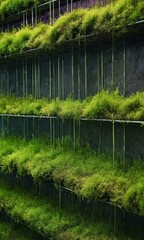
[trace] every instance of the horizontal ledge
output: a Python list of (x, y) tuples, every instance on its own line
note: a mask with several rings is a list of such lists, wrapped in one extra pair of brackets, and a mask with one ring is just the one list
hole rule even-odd
[(48, 116), (42, 115), (44, 116), (38, 115), (21, 115), (5, 114), (0, 114), (0, 117), (14, 117), (21, 118), (19, 117), (26, 118), (33, 118), (48, 119), (61, 119), (61, 120), (63, 119), (68, 120), (83, 121), (91, 121), (104, 122), (119, 123), (127, 123), (140, 124), (144, 125), (144, 121), (140, 121), (128, 120), (121, 120), (115, 119), (117, 120), (111, 119), (98, 119), (92, 118), (94, 119), (84, 118), (77, 119), (65, 117), (52, 116)]

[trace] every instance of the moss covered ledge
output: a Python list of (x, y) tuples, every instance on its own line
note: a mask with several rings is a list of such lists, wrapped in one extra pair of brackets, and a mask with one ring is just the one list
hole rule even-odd
[(119, 94), (118, 90), (111, 92), (107, 90), (103, 90), (92, 97), (89, 97), (83, 100), (75, 100), (70, 97), (64, 100), (58, 98), (51, 100), (45, 98), (41, 99), (34, 99), (33, 97), (29, 97), (26, 99), (19, 97), (0, 95), (0, 114), (23, 115), (44, 116), (64, 118), (69, 118), (78, 120), (83, 118), (90, 119), (104, 119), (115, 120), (138, 121), (144, 121), (144, 92), (138, 92), (129, 96), (130, 97), (125, 97)]
[(129, 166), (126, 160), (124, 168), (123, 161), (115, 160), (115, 165), (111, 156), (106, 154), (102, 154), (94, 152), (88, 148), (84, 149), (79, 147), (74, 153), (70, 148), (66, 138), (65, 143), (59, 140), (55, 145), (55, 146), (46, 139), (25, 141), (20, 139), (6, 138), (7, 139), (0, 138), (0, 159), (1, 171), (6, 173), (9, 172), (17, 171), (17, 174), (22, 176), (27, 175), (31, 175), (34, 181), (42, 181), (46, 179), (51, 179), (58, 184), (61, 182), (67, 187), (73, 190), (77, 195), (87, 199), (102, 200), (109, 202), (127, 210), (140, 215), (144, 216), (144, 195), (143, 197), (144, 187), (143, 183), (144, 175), (144, 167), (143, 162), (139, 160), (131, 162)]
[(86, 35), (93, 34), (96, 36), (103, 34), (105, 35), (110, 34), (110, 35), (115, 33), (119, 35), (123, 34), (130, 31), (129, 27), (135, 24), (135, 23), (144, 19), (144, 4), (143, 0), (136, 1), (132, 0), (118, 0), (113, 3), (107, 5), (103, 7), (96, 7), (88, 9), (77, 9), (70, 13), (67, 13), (57, 19), (53, 26), (45, 24), (40, 24), (35, 27), (29, 26), (23, 27), (20, 29), (15, 29), (11, 32), (1, 33), (0, 38), (0, 55), (4, 55), (16, 53), (21, 53), (27, 50), (35, 48), (40, 49), (46, 50), (54, 48), (57, 46), (61, 45), (68, 40), (79, 38)]

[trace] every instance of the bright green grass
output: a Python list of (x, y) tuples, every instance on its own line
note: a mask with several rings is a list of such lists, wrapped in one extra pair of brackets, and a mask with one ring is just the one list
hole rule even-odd
[(82, 118), (95, 119), (109, 119), (113, 120), (117, 119), (126, 120), (144, 120), (144, 92), (133, 94), (128, 97), (124, 97), (120, 95), (118, 91), (110, 92), (104, 90), (92, 97), (88, 98), (84, 100), (75, 100), (71, 98), (67, 98), (66, 100), (60, 100), (58, 97), (54, 100), (48, 100), (44, 98), (42, 99), (35, 99), (29, 96), (27, 99), (21, 98), (22, 97), (17, 98), (13, 96), (8, 96), (0, 95), (0, 114), (32, 115), (57, 116), (61, 118), (69, 118), (78, 119)]
[(143, 183), (144, 179), (144, 166), (142, 161), (133, 161), (128, 167), (128, 163), (125, 163), (125, 167), (117, 160), (114, 165), (111, 156), (104, 154), (99, 154), (94, 152), (88, 148), (84, 149), (80, 148), (75, 153), (71, 150), (66, 141), (63, 147), (60, 139), (54, 146), (47, 140), (34, 140), (26, 141), (18, 139), (11, 139), (13, 138), (4, 139), (0, 138), (0, 163), (2, 166), (2, 171), (7, 172), (13, 172), (16, 168), (19, 175), (23, 175), (28, 174), (32, 176), (35, 181), (41, 181), (46, 178), (51, 179), (58, 184), (62, 181), (66, 187), (73, 189), (77, 195), (90, 199), (99, 200), (97, 199), (105, 200), (138, 214), (144, 215), (144, 187)]
[[(98, 35), (102, 33), (107, 34), (112, 33), (116, 33), (117, 36), (122, 33), (126, 33), (129, 29), (128, 25), (144, 19), (144, 4), (143, 0), (136, 1), (134, 0), (117, 0), (115, 2), (102, 7), (96, 7), (88, 9), (78, 9), (60, 16), (56, 21), (53, 26), (46, 24), (42, 24), (42, 23), (35, 27), (30, 26), (22, 27), (21, 29), (13, 30), (12, 32), (8, 33), (1, 34), (0, 43), (0, 55), (10, 54), (15, 53), (20, 53), (28, 49), (34, 48), (43, 49), (52, 49), (68, 40), (78, 38), (88, 34), (93, 34)], [(0, 13), (10, 11), (9, 8), (13, 6), (17, 6), (21, 1), (17, 0), (6, 0), (0, 4)], [(22, 0), (27, 4), (34, 1)]]
[[(7, 213), (14, 217), (18, 221), (22, 221), (33, 228), (51, 237), (50, 239), (59, 240), (70, 240), (68, 239), (77, 240), (75, 239), (83, 240), (108, 240), (113, 239), (112, 229), (113, 229), (110, 223), (106, 223), (98, 221), (96, 214), (94, 222), (89, 219), (89, 224), (82, 218), (76, 214), (74, 212), (70, 214), (64, 209), (60, 210), (53, 204), (49, 198), (42, 198), (38, 197), (33, 194), (19, 188), (10, 186), (6, 183), (1, 180), (0, 183), (0, 208), (4, 209)], [(119, 238), (115, 237), (116, 240), (124, 238)]]

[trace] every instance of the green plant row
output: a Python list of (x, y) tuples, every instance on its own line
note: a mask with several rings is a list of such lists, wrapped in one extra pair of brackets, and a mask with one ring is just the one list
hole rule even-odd
[(31, 7), (35, 7), (34, 6), (39, 4), (40, 2), (40, 0), (0, 0), (0, 18), (4, 19), (4, 18), (8, 16), (16, 13), (23, 10), (28, 9)]
[[(40, 232), (47, 235), (49, 238), (47, 239), (60, 240), (70, 240), (68, 239), (77, 240), (75, 239), (84, 240), (109, 240), (114, 237), (111, 231), (110, 224), (102, 224), (97, 222), (97, 216), (95, 216), (95, 222), (89, 221), (89, 224), (83, 219), (74, 213), (70, 214), (65, 209), (59, 210), (57, 206), (54, 204), (47, 198), (38, 197), (35, 195), (17, 187), (8, 186), (8, 184), (2, 180), (0, 182), (0, 208), (5, 210), (9, 214), (17, 221), (22, 221), (26, 224), (30, 226)], [(115, 238), (116, 240), (119, 238)]]
[(58, 45), (59, 45), (68, 40), (80, 37), (89, 34), (95, 34), (95, 35), (112, 33), (113, 32), (120, 33), (124, 33), (128, 31), (127, 25), (135, 23), (137, 21), (144, 19), (144, 4), (143, 0), (136, 1), (134, 0), (117, 0), (115, 3), (109, 4), (103, 7), (98, 7), (87, 9), (77, 9), (58, 18), (53, 26), (46, 25), (40, 24), (34, 28), (29, 26), (18, 29), (11, 32), (3, 33), (0, 36), (0, 55), (10, 54), (15, 53), (19, 53), (31, 48), (46, 49), (51, 49)]
[(7, 217), (0, 213), (0, 239), (3, 240), (34, 240), (40, 240), (44, 239), (39, 236), (41, 235), (36, 234), (32, 231), (31, 231), (27, 228), (19, 224), (15, 223)]
[(58, 97), (54, 100), (49, 100), (44, 98), (42, 99), (35, 99), (29, 96), (27, 99), (21, 98), (22, 97), (17, 98), (13, 96), (8, 96), (0, 95), (0, 114), (6, 114), (23, 115), (56, 116), (62, 118), (70, 118), (79, 119), (84, 118), (93, 119), (97, 118), (98, 119), (110, 119), (115, 120), (113, 119), (132, 120), (144, 120), (144, 92), (138, 92), (128, 97), (124, 97), (119, 94), (118, 90), (111, 92), (107, 90), (103, 90), (95, 95), (84, 100), (75, 100), (71, 98), (67, 98), (66, 100), (60, 100)]
[[(40, 0), (0, 0), (0, 18), (4, 19), (5, 17), (19, 12), (23, 10), (30, 9), (28, 8), (34, 7), (42, 3)], [(46, 1), (42, 1), (45, 2), (49, 2), (49, 0), (44, 0)]]
[(144, 166), (142, 161), (139, 160), (131, 162), (128, 166), (128, 161), (125, 162), (125, 168), (124, 166), (124, 162), (118, 161), (118, 159), (112, 160), (112, 157), (106, 154), (102, 154), (94, 152), (88, 148), (84, 149), (80, 147), (75, 152), (71, 150), (67, 139), (63, 141), (63, 147), (60, 139), (54, 146), (47, 140), (34, 140), (26, 141), (18, 139), (14, 139), (10, 138), (6, 139), (0, 138), (0, 158), (1, 170), (4, 172), (12, 172), (16, 170), (20, 176), (31, 175), (34, 181), (42, 181), (45, 179), (52, 179), (57, 185), (61, 182), (67, 187), (73, 190), (77, 195), (87, 199), (100, 200), (104, 200), (130, 211), (144, 216), (144, 195), (143, 197), (144, 187), (143, 183), (144, 177)]

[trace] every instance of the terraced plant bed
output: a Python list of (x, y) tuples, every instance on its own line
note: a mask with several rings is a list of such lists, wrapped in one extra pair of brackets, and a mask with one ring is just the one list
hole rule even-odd
[(79, 146), (76, 151), (71, 150), (67, 139), (59, 140), (54, 146), (49, 140), (43, 139), (38, 139), (26, 141), (16, 138), (5, 138), (7, 139), (0, 138), (0, 157), (1, 171), (6, 172), (10, 172), (17, 171), (18, 176), (30, 175), (35, 182), (40, 182), (46, 179), (53, 180), (57, 185), (61, 184), (73, 190), (77, 196), (88, 199), (93, 199), (94, 201), (101, 200), (109, 202), (124, 209), (143, 216), (144, 214), (143, 182), (144, 174), (143, 176), (144, 168), (143, 161), (138, 160), (132, 161), (129, 165), (127, 161), (124, 166), (122, 161), (115, 160), (115, 165), (111, 155), (97, 153), (88, 148), (83, 149)]
[(62, 118), (68, 118), (79, 119), (83, 118), (92, 119), (106, 119), (117, 120), (115, 119), (124, 120), (144, 120), (144, 92), (138, 92), (127, 97), (125, 97), (119, 94), (118, 90), (111, 92), (107, 90), (103, 90), (92, 97), (89, 97), (84, 100), (75, 100), (72, 98), (68, 98), (65, 100), (61, 100), (57, 98), (53, 100), (49, 100), (45, 98), (41, 99), (35, 99), (31, 97), (25, 99), (21, 97), (17, 98), (13, 96), (7, 96), (0, 94), (0, 113), (3, 114), (24, 115), (55, 116)]

